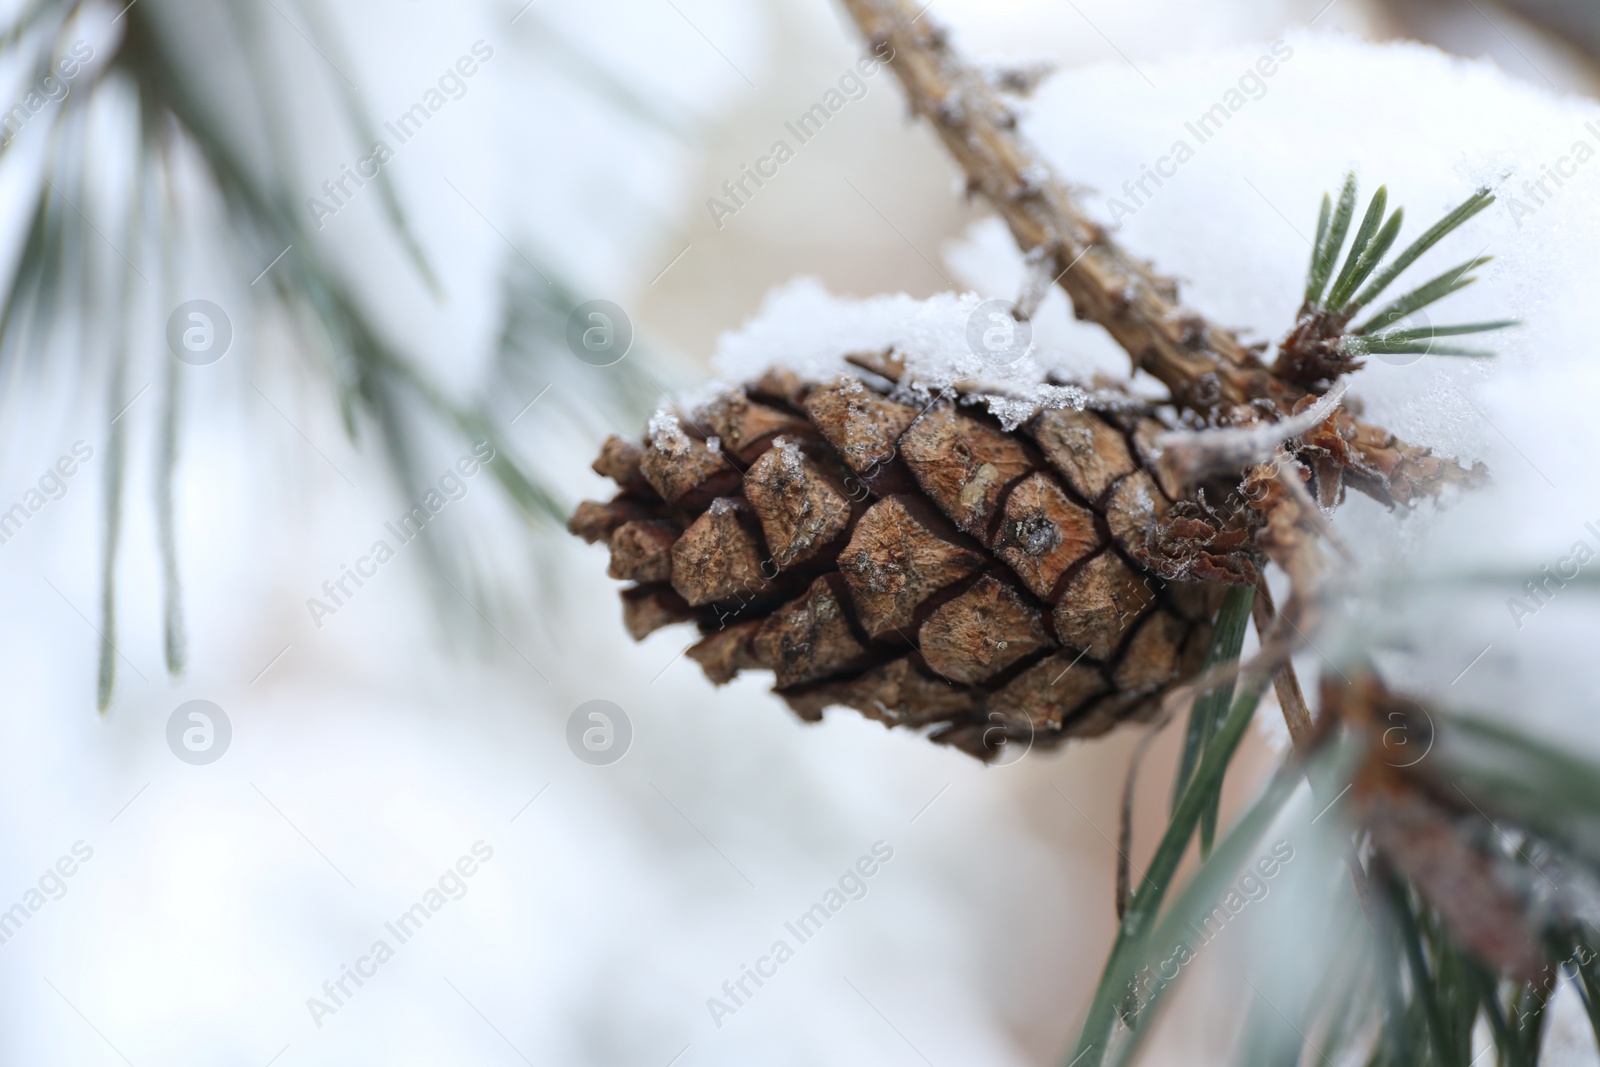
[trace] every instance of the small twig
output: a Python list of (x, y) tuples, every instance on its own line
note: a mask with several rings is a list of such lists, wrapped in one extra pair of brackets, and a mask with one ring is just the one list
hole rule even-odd
[(1184, 430), (1171, 431), (1158, 436), (1155, 443), (1162, 451), (1162, 460), (1189, 486), (1212, 474), (1236, 471), (1248, 466), (1269, 461), (1283, 442), (1301, 436), (1326, 420), (1341, 405), (1348, 384), (1340, 381), (1324, 396), (1301, 413), (1277, 420), (1248, 425), (1194, 431)]
[(878, 54), (892, 54), (891, 66), (904, 85), (914, 111), (926, 117), (967, 175), (969, 189), (982, 194), (997, 210), (1026, 254), (1040, 248), (1054, 262), (1053, 279), (1065, 290), (1078, 314), (1105, 327), (1138, 364), (1163, 382), (1178, 402), (1204, 412), (1220, 404), (1240, 404), (1276, 392), (1270, 372), (1230, 331), (1217, 328), (1177, 302), (1177, 285), (1111, 242), (1042, 157), (1016, 130), (1016, 117), (989, 79), (948, 48), (945, 31), (908, 0), (843, 0), (855, 21)]
[(1284, 626), (1264, 637), (1256, 655), (1246, 661), (1234, 660), (1216, 665), (1190, 680), (1174, 686), (1162, 696), (1157, 722), (1163, 724), (1188, 710), (1200, 694), (1209, 690), (1230, 685), (1243, 678), (1246, 687), (1273, 674), (1298, 648), (1304, 639)]
[(1305, 484), (1299, 476), (1300, 465), (1288, 459), (1287, 454), (1281, 454), (1275, 475), (1298, 506), (1300, 516), (1311, 529), (1334, 547), (1345, 560), (1354, 561), (1354, 555), (1332, 526), (1323, 510), (1305, 488)]
[(1014, 305), (1014, 316), (1020, 321), (1031, 320), (1054, 283), (1057, 270), (1049, 247), (1042, 245), (1029, 251), (1024, 258), (1026, 270), (1024, 280)]
[(997, 90), (1021, 97), (1030, 96), (1040, 84), (1059, 69), (1059, 64), (1054, 59), (1046, 58), (1025, 62), (1017, 62), (993, 65), (986, 71), (987, 79)]
[(1325, 590), (1326, 562), (1317, 537), (1333, 535), (1325, 516), (1306, 491), (1301, 478), (1304, 467), (1280, 448), (1272, 461), (1249, 468), (1243, 484), (1245, 495), (1264, 521), (1256, 536), (1257, 545), (1289, 577), (1291, 595), (1281, 614), (1283, 623), (1298, 635), (1315, 628)]
[[(1314, 742), (1315, 726), (1292, 663), (1286, 658), (1273, 674), (1274, 689), (1296, 752), (1303, 755), (1309, 752)], [(1257, 632), (1264, 646), (1273, 630), (1277, 615), (1270, 591), (1264, 579), (1257, 584), (1257, 595), (1251, 607)]]

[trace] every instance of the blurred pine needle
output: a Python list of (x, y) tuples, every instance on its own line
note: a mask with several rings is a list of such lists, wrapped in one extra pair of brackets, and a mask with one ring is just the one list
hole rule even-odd
[[(214, 5), (172, 0), (138, 0), (114, 16), (112, 50), (84, 64), (61, 99), (26, 121), (28, 139), (44, 139), (22, 238), (0, 306), (0, 374), (12, 393), (34, 382), (52, 351), (75, 351), (85, 380), (102, 382), (106, 440), (97, 706), (104, 713), (113, 695), (116, 670), (116, 575), (125, 498), (129, 372), (139, 331), (165, 321), (188, 250), (172, 236), (203, 212), (186, 201), (196, 173), (225, 212), (227, 224), (207, 236), (245, 281), (273, 259), (251, 292), (283, 314), (311, 352), (318, 353), (350, 437), (373, 427), (403, 493), (417, 500), (430, 480), (419, 470), (418, 443), (430, 429), (495, 446), (492, 471), (509, 498), (536, 526), (564, 518), (567, 509), (547, 483), (521, 463), (506, 442), (508, 381), (551, 377), (564, 358), (564, 321), (580, 300), (559, 281), (560, 271), (519, 246), (504, 279), (505, 314), (491, 380), (474, 400), (457, 400), (434, 383), (378, 325), (360, 294), (320, 252), (298, 190), (290, 132), (296, 128), (284, 75), (295, 68), (277, 45), (287, 38), (279, 19), (326, 57), (342, 57), (339, 42), (311, 4), (293, 6), (294, 18), (273, 0), (228, 0)], [(159, 412), (154, 484), (164, 605), (164, 652), (169, 673), (183, 671), (186, 640), (173, 509), (173, 472), (180, 452), (182, 376), (171, 358), (157, 380)], [(22, 91), (59, 74), (87, 19), (108, 12), (82, 0), (30, 0), (0, 31), (0, 53), (25, 74)], [(112, 113), (133, 129), (125, 205), (110, 212), (92, 196), (90, 167), (108, 171), (119, 147), (90, 115)], [(388, 227), (419, 276), (436, 295), (439, 286), (390, 180), (381, 170), (374, 183)], [(600, 403), (637, 418), (655, 398), (654, 384), (638, 372), (599, 379)], [(332, 112), (342, 115), (352, 144), (369, 146), (378, 138), (343, 74), (325, 79)], [(577, 66), (577, 86), (639, 121), (657, 118), (594, 64)], [(437, 578), (466, 565), (430, 537), (423, 544)], [(0, 159), (16, 167), (15, 134), (0, 147)]]

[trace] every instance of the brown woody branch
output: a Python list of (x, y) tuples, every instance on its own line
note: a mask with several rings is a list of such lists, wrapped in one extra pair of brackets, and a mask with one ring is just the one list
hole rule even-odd
[[(927, 119), (967, 176), (969, 191), (983, 195), (1001, 216), (1030, 263), (1045, 266), (1070, 299), (1076, 317), (1102, 325), (1129, 355), (1135, 368), (1149, 372), (1166, 386), (1174, 402), (1219, 425), (1251, 423), (1264, 417), (1254, 402), (1264, 400), (1285, 415), (1309, 393), (1303, 387), (1279, 378), (1233, 333), (1178, 302), (1178, 284), (1118, 246), (1088, 214), (1041, 154), (1018, 132), (1015, 115), (989, 79), (952, 50), (943, 31), (910, 0), (842, 0), (876, 54), (888, 55), (915, 112)], [(1353, 487), (1391, 505), (1438, 493), (1447, 484), (1481, 480), (1482, 467), (1468, 469), (1401, 441), (1388, 432), (1343, 415), (1335, 422), (1342, 444), (1337, 446)]]
[(1271, 373), (1231, 334), (1177, 303), (1177, 284), (1126, 253), (1091, 219), (1044, 159), (1017, 131), (1015, 115), (984, 76), (949, 47), (943, 30), (907, 0), (843, 0), (875, 52), (892, 55), (891, 65), (906, 89), (913, 109), (928, 120), (967, 175), (970, 191), (982, 194), (1004, 219), (1022, 251), (1054, 265), (1050, 273), (1070, 297), (1076, 314), (1105, 327), (1135, 362), (1165, 384), (1177, 402), (1200, 411), (1245, 403), (1277, 392)]

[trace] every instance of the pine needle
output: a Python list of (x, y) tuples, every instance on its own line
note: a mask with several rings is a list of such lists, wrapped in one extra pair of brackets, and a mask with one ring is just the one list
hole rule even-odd
[(1372, 302), (1404, 271), (1422, 255), (1450, 233), (1494, 202), (1495, 196), (1486, 188), (1480, 188), (1467, 200), (1450, 212), (1403, 251), (1393, 262), (1383, 269), (1346, 309), (1347, 314), (1352, 315)]
[(1388, 241), (1374, 255), (1376, 240), (1387, 204), (1387, 188), (1379, 186), (1371, 201), (1353, 240), (1343, 268), (1334, 283), (1327, 302), (1330, 310), (1337, 311), (1354, 288), (1370, 273), (1398, 232), (1399, 220), (1398, 214), (1385, 229)]
[[(1126, 987), (1148, 960), (1151, 947), (1172, 944), (1182, 939), (1200, 916), (1211, 910), (1258, 840), (1301, 784), (1302, 767), (1294, 762), (1281, 767), (1251, 807), (1238, 820), (1176, 898), (1158, 925), (1154, 918), (1172, 871), (1164, 872), (1160, 893), (1150, 882), (1136, 895), (1095, 994), (1077, 1047), (1067, 1062), (1082, 1067), (1096, 1067), (1105, 1062), (1113, 1021), (1101, 1005), (1103, 997)], [(1108, 1061), (1114, 1067), (1122, 1067), (1135, 1059), (1145, 1036), (1152, 1030), (1152, 1018), (1173, 983), (1153, 992), (1140, 1013), (1139, 1023)], [(1264, 687), (1251, 683), (1244, 687), (1228, 718), (1225, 733), (1243, 732)], [(1195, 797), (1193, 822), (1186, 818), (1187, 830), (1182, 830), (1176, 815), (1162, 846), (1180, 832), (1183, 839), (1177, 850), (1180, 857), (1199, 818), (1199, 796)], [(1207, 758), (1196, 775), (1196, 784), (1208, 777)], [(1323, 757), (1330, 766), (1341, 757), (1330, 752)], [(1223, 767), (1228, 760), (1219, 758), (1216, 763)], [(1152, 859), (1150, 875), (1155, 871), (1156, 859)]]
[(1319, 264), (1322, 258), (1322, 250), (1326, 242), (1330, 226), (1332, 207), (1331, 197), (1325, 193), (1322, 199), (1308, 273), (1308, 277), (1304, 301), (1307, 307), (1314, 306), (1320, 299), (1322, 287), (1326, 285), (1326, 275), (1321, 275), (1319, 280)]
[[(554, 526), (568, 510), (535, 468), (521, 464), (505, 439), (508, 360), (500, 359), (481, 397), (463, 401), (433, 387), (384, 333), (356, 286), (322, 256), (297, 192), (295, 122), (282, 83), (283, 57), (275, 50), (282, 15), (262, 0), (223, 4), (214, 18), (173, 21), (137, 4), (119, 15), (122, 32), (107, 60), (87, 69), (50, 112), (34, 118), (27, 134), (48, 134), (36, 194), (17, 206), (26, 213), (15, 272), (0, 298), (0, 373), (13, 380), (63, 349), (101, 356), (113, 375), (145, 352), (128, 347), (135, 332), (120, 325), (167, 313), (171, 287), (149, 285), (141, 243), (124, 238), (108, 247), (98, 232), (115, 234), (134, 213), (108, 209), (82, 193), (88, 165), (121, 167), (171, 189), (176, 168), (198, 161), (199, 191), (219, 199), (228, 220), (216, 242), (236, 253), (240, 278), (249, 279), (269, 260), (275, 265), (249, 295), (274, 304), (304, 336), (303, 350), (324, 354), (330, 388), (349, 436), (376, 425), (386, 460), (407, 494), (426, 485), (416, 445), (436, 428), (493, 442), (497, 458), (489, 465), (515, 505), (537, 525)], [(151, 454), (166, 665), (175, 674), (184, 663), (184, 622), (173, 503), (182, 418), (176, 367), (155, 376), (163, 394)], [(507, 331), (521, 334), (517, 367), (537, 367), (542, 387), (570, 362), (564, 335), (565, 318), (578, 302), (548, 264), (532, 267), (550, 293), (507, 310)], [(108, 643), (100, 658), (96, 700), (103, 710), (111, 699), (115, 675), (115, 587), (127, 441), (141, 439), (123, 420), (110, 427), (101, 572), (102, 618)], [(31, 0), (0, 28), (0, 52), (21, 72), (47, 73), (80, 0)], [(402, 255), (436, 294), (439, 287), (386, 170), (377, 176), (376, 207)], [(138, 118), (129, 159), (107, 161), (90, 135), (88, 114), (110, 100)], [(638, 373), (612, 373), (584, 381), (587, 397), (629, 411), (647, 407), (656, 394)], [(374, 126), (342, 75), (319, 87), (349, 137), (364, 147), (376, 140)], [(316, 4), (299, 12), (319, 50), (344, 65), (343, 49)], [(450, 535), (443, 527), (425, 547), (432, 570), (470, 568), (469, 554), (433, 542)], [(221, 94), (210, 80), (218, 65), (190, 63), (191, 55), (213, 56), (246, 91)], [(171, 204), (160, 223), (164, 233), (181, 226), (187, 201)], [(588, 78), (581, 86), (604, 102), (619, 104)], [(251, 137), (266, 139), (262, 155), (247, 149)], [(114, 413), (127, 399), (101, 393)], [(120, 273), (128, 290), (99, 280)], [(538, 258), (519, 249), (519, 262)]]
[[(1188, 729), (1175, 783), (1172, 805), (1176, 809), (1208, 744), (1228, 712), (1233, 697), (1234, 685), (1231, 681), (1206, 691), (1195, 700), (1191, 709)], [(1249, 618), (1255, 591), (1251, 586), (1235, 586), (1228, 589), (1216, 620), (1212, 642), (1201, 673), (1238, 660)], [(1202, 856), (1208, 855), (1214, 838), (1220, 788), (1205, 809), (1201, 823), (1201, 842)]]
[(1357, 182), (1354, 172), (1350, 172), (1347, 176), (1330, 223), (1317, 247), (1307, 288), (1307, 303), (1314, 306), (1319, 304), (1337, 261), (1353, 215), (1357, 191)]
[(1504, 329), (1519, 325), (1519, 320), (1498, 320), (1487, 322), (1415, 327), (1387, 331), (1369, 336), (1369, 341), (1376, 341), (1381, 339), (1406, 341), (1413, 340), (1423, 340), (1445, 336), (1458, 336)]
[[(1360, 366), (1359, 357), (1376, 354), (1443, 355), (1482, 358), (1494, 355), (1488, 351), (1434, 343), (1437, 338), (1499, 329), (1512, 323), (1470, 324), (1459, 327), (1428, 327), (1433, 332), (1383, 333), (1389, 327), (1475, 281), (1470, 272), (1489, 261), (1488, 257), (1473, 258), (1396, 299), (1359, 326), (1351, 329), (1348, 322), (1434, 244), (1493, 202), (1493, 196), (1483, 189), (1446, 215), (1380, 271), (1380, 263), (1396, 241), (1405, 215), (1398, 208), (1384, 221), (1388, 198), (1386, 187), (1380, 187), (1369, 202), (1338, 275), (1329, 288), (1329, 280), (1355, 209), (1355, 177), (1348, 174), (1335, 208), (1326, 194), (1323, 198), (1306, 289), (1306, 298), (1296, 327), (1282, 345), (1274, 370), (1279, 376), (1305, 386), (1328, 385)], [(1368, 284), (1358, 297), (1351, 297), (1364, 283)]]
[(101, 640), (97, 671), (96, 707), (103, 715), (109, 706), (114, 686), (116, 669), (116, 611), (115, 588), (116, 561), (120, 540), (124, 479), (125, 425), (114, 413), (122, 410), (126, 404), (124, 362), (119, 351), (111, 376), (108, 395), (107, 416), (110, 420), (103, 484), (103, 523), (101, 566)]
[[(1173, 877), (1202, 816), (1211, 791), (1218, 787), (1259, 703), (1265, 680), (1251, 679), (1245, 683), (1212, 743), (1202, 758), (1146, 870), (1143, 882), (1131, 901), (1090, 1006), (1073, 1061), (1084, 1067), (1094, 1067), (1102, 1062), (1129, 981), (1143, 960), (1151, 929)], [(1277, 798), (1270, 811), (1275, 812), (1291, 791), (1279, 788), (1268, 795)], [(1246, 820), (1241, 820), (1239, 833), (1246, 829)], [(1298, 784), (1298, 771), (1289, 783)], [(1271, 815), (1260, 818), (1262, 828)], [(1223, 857), (1216, 855), (1211, 862), (1216, 864)]]
[(1457, 266), (1432, 279), (1389, 304), (1351, 332), (1358, 335), (1380, 330), (1435, 302), (1473, 283), (1477, 278), (1468, 276), (1470, 272), (1491, 261), (1493, 257), (1478, 257)]
[(1364, 336), (1350, 336), (1341, 340), (1341, 350), (1352, 355), (1385, 354), (1391, 353), (1452, 355), (1490, 358), (1495, 354), (1491, 351), (1435, 344), (1437, 338), (1468, 335), (1499, 330), (1521, 325), (1518, 320), (1497, 320), (1497, 321), (1436, 326), (1432, 325), (1389, 330)]
[(1376, 880), (1385, 891), (1411, 977), (1411, 990), (1422, 1010), (1433, 1046), (1435, 1062), (1442, 1065), (1456, 1063), (1457, 1059), (1451, 1052), (1449, 1037), (1436, 993), (1436, 986), (1423, 950), (1419, 928), (1404, 886), (1391, 875), (1381, 873)]
[(1600, 971), (1596, 951), (1588, 942), (1580, 930), (1574, 930), (1570, 937), (1562, 939), (1561, 951), (1558, 956), (1571, 960), (1578, 980), (1575, 985), (1580, 996), (1598, 1045), (1600, 1045)]
[(1501, 817), (1575, 853), (1589, 866), (1600, 866), (1600, 767), (1483, 718), (1452, 716), (1448, 732), (1441, 731), (1430, 760), (1434, 774)]

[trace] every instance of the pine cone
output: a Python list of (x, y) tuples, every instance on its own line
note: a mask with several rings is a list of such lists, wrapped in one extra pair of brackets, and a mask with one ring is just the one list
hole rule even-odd
[(987, 761), (1007, 742), (1049, 747), (1155, 713), (1161, 693), (1200, 669), (1223, 586), (1164, 580), (1149, 569), (1146, 543), (1177, 495), (1155, 465), (1150, 442), (1166, 427), (1133, 404), (1125, 411), (1044, 410), (1011, 434), (989, 415), (942, 400), (915, 405), (891, 380), (900, 365), (887, 355), (855, 361), (873, 371), (817, 384), (780, 370), (718, 398), (686, 418), (658, 414), (643, 445), (612, 436), (593, 467), (622, 488), (611, 503), (583, 502), (568, 523), (572, 533), (611, 548), (610, 576), (636, 583), (622, 592), (625, 625), (636, 640), (671, 622), (694, 621), (706, 636), (687, 651), (714, 683), (724, 684), (745, 668), (774, 671), (777, 690), (803, 719), (817, 721), (828, 706), (847, 705), (889, 726), (934, 727), (929, 736)]

